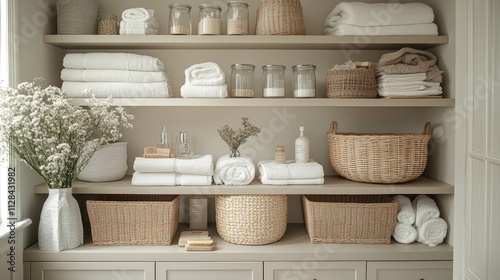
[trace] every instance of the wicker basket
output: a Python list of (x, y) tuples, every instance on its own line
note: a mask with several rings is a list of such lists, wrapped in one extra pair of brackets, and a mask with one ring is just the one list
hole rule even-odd
[(391, 235), (396, 224), (397, 204), (390, 197), (382, 195), (301, 195), (306, 230), (312, 243), (369, 244), (387, 244), (391, 242)]
[(56, 0), (57, 18), (57, 34), (62, 35), (69, 35), (74, 34), (78, 35), (87, 34), (96, 34), (96, 30), (99, 0)]
[(372, 68), (357, 68), (359, 69), (345, 70), (340, 70), (328, 69), (325, 80), (327, 97), (332, 98), (377, 98), (377, 83), (375, 75), (375, 70)]
[(272, 243), (281, 239), (286, 231), (287, 221), (288, 200), (287, 195), (217, 195), (215, 198), (216, 222), (217, 231), (221, 238), (230, 243), (244, 245), (260, 245)]
[(303, 12), (300, 0), (262, 0), (257, 12), (255, 34), (258, 35), (306, 35), (306, 33)]
[(337, 133), (337, 122), (333, 121), (327, 134), (329, 151), (330, 162), (332, 167), (340, 176), (353, 181), (372, 183), (401, 183), (413, 180), (421, 176), (427, 164), (428, 150), (428, 143), (431, 137), (431, 123), (425, 123), (424, 132), (420, 134), (373, 134)]
[(92, 240), (94, 245), (170, 245), (177, 231), (179, 216), (179, 196), (165, 195), (101, 195), (95, 199), (87, 200), (86, 204), (91, 226)]

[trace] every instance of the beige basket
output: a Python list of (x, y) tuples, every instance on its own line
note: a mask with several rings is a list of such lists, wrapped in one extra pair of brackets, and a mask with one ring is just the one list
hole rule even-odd
[(288, 200), (287, 195), (217, 195), (215, 198), (216, 222), (217, 231), (221, 238), (230, 243), (244, 245), (260, 245), (272, 243), (281, 239), (286, 231), (287, 223), (287, 218)]
[(326, 88), (326, 95), (330, 98), (377, 98), (377, 83), (375, 75), (375, 70), (372, 68), (363, 69), (362, 67), (357, 69), (347, 70), (339, 70), (329, 69), (325, 78)]
[(86, 204), (91, 226), (92, 240), (94, 245), (170, 245), (177, 231), (179, 216), (179, 196), (165, 195), (101, 195), (95, 200), (87, 200)]
[(396, 223), (397, 205), (390, 197), (382, 195), (301, 195), (306, 230), (312, 243), (366, 244), (387, 244), (391, 242), (391, 236)]
[(257, 12), (255, 34), (258, 35), (306, 35), (306, 33), (303, 12), (300, 0), (262, 0)]
[(332, 167), (340, 176), (353, 181), (372, 183), (401, 183), (413, 180), (421, 176), (427, 164), (428, 150), (428, 143), (431, 137), (431, 123), (425, 123), (424, 132), (420, 134), (373, 134), (337, 133), (337, 122), (333, 121), (327, 134), (329, 150), (330, 162)]

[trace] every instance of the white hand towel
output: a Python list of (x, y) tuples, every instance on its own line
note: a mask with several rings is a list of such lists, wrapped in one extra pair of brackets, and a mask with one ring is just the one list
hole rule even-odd
[(415, 211), (413, 208), (411, 200), (407, 197), (402, 195), (397, 195), (393, 197), (393, 198), (398, 205), (397, 216), (397, 218), (398, 222), (409, 225), (413, 225), (415, 221)]
[(127, 9), (122, 12), (122, 20), (127, 21), (136, 21), (145, 22), (151, 19), (154, 15), (154, 10), (150, 9), (148, 9), (137, 7), (139, 8), (133, 8)]
[(303, 179), (269, 179), (264, 176), (260, 176), (259, 178), (262, 184), (267, 185), (320, 185), (324, 184), (324, 177), (319, 178)]
[(206, 62), (204, 63), (196, 64), (191, 66), (185, 70), (185, 84), (193, 86), (214, 86), (221, 85), (225, 84), (225, 74), (219, 66), (219, 65), (213, 62)]
[(101, 69), (122, 70), (145, 71), (161, 71), (165, 70), (164, 64), (157, 58), (151, 56), (128, 53), (69, 53), (71, 54), (66, 54), (63, 60), (63, 65), (65, 68), (82, 69)]
[(417, 241), (430, 246), (436, 246), (442, 243), (447, 234), (448, 225), (447, 225), (446, 221), (439, 217), (435, 218), (432, 218), (424, 222), (421, 226), (417, 227)]
[(217, 86), (193, 86), (184, 84), (180, 89), (181, 96), (185, 98), (227, 98), (228, 94), (227, 85), (225, 84)]
[(200, 175), (185, 174), (169, 173), (146, 173), (134, 172), (132, 178), (132, 185), (139, 186), (200, 186), (211, 185), (212, 181), (212, 176)]
[(150, 158), (136, 157), (134, 163), (134, 171), (144, 173), (170, 173), (172, 172), (184, 174), (203, 175), (207, 175), (212, 176), (214, 172), (213, 157), (212, 155), (204, 155), (199, 157), (190, 159), (162, 158)]
[(424, 81), (428, 78), (427, 77), (426, 73), (414, 73), (410, 74), (390, 74), (392, 75), (383, 74), (381, 75), (377, 78), (378, 82), (417, 82)]
[(243, 155), (238, 157), (229, 157), (229, 155), (225, 155), (220, 157), (217, 161), (214, 174), (214, 180), (215, 184), (219, 185), (223, 184), (228, 185), (247, 185), (251, 183), (255, 177), (255, 167), (253, 161), (248, 157)]
[(405, 244), (409, 244), (414, 242), (417, 238), (417, 230), (411, 225), (406, 224), (398, 222), (395, 227), (392, 235), (397, 242)]
[(435, 87), (439, 87), (441, 83), (437, 82), (416, 81), (396, 82), (387, 82), (382, 80), (378, 80), (378, 87), (381, 88), (387, 88), (396, 87), (394, 88), (403, 87), (408, 87), (417, 86), (427, 88)]
[[(77, 98), (88, 98), (93, 94), (99, 98), (106, 98), (110, 96), (118, 98), (147, 98), (145, 97), (163, 98), (172, 97), (170, 86), (167, 82), (145, 83), (125, 83), (103, 82), (62, 82), (62, 90), (66, 92), (70, 97)], [(91, 90), (90, 94), (83, 92), (86, 90)]]
[(139, 71), (117, 70), (100, 70), (96, 69), (92, 70), (74, 69), (65, 69), (67, 68), (61, 70), (61, 76), (60, 76), (63, 81), (83, 82), (124, 82), (143, 83), (160, 82), (164, 82), (168, 81), (166, 73), (163, 71)]
[(139, 29), (150, 28), (159, 29), (159, 23), (156, 19), (155, 17), (151, 17), (149, 20), (145, 21), (126, 21), (124, 20), (120, 21), (120, 28), (131, 29)]
[(403, 25), (385, 26), (376, 26), (372, 27), (366, 26), (357, 26), (346, 24), (341, 24), (334, 27), (329, 27), (325, 28), (324, 33), (326, 35), (347, 36), (349, 35), (366, 36), (402, 36), (429, 35), (433, 36), (438, 35), (438, 28), (436, 24), (432, 23), (428, 23), (424, 24)]
[(158, 35), (159, 33), (159, 29), (157, 28), (120, 28), (119, 32), (121, 36), (122, 35)]
[(378, 95), (381, 96), (405, 96), (409, 97), (414, 96), (435, 96), (440, 95), (444, 92), (442, 90), (439, 86), (438, 88), (431, 88), (423, 90), (413, 91), (400, 91), (378, 90)]
[(440, 216), (440, 212), (434, 200), (428, 196), (423, 194), (418, 196), (412, 201), (412, 205), (415, 211), (415, 226), (419, 227), (426, 221), (432, 218), (437, 218)]
[(265, 160), (258, 163), (260, 177), (271, 180), (279, 180), (302, 179), (316, 179), (324, 177), (324, 173), (322, 165), (312, 160), (306, 163), (297, 163), (294, 161), (289, 161), (285, 164), (278, 164), (273, 161), (275, 160)]

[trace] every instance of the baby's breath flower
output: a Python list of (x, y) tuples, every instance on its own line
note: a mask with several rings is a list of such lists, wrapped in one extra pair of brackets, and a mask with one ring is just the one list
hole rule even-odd
[(247, 138), (251, 136), (255, 136), (260, 132), (260, 128), (257, 127), (248, 122), (248, 117), (242, 119), (242, 124), (243, 128), (240, 128), (236, 131), (231, 128), (227, 125), (225, 125), (217, 130), (223, 141), (229, 146), (230, 150), (230, 157), (236, 157), (240, 156), (239, 147), (246, 142)]

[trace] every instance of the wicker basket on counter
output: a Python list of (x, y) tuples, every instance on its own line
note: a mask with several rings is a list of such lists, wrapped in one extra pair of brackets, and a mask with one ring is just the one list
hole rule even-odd
[(306, 33), (303, 12), (300, 0), (262, 0), (257, 12), (255, 34), (258, 35), (306, 35)]
[(357, 68), (355, 69), (344, 69), (346, 70), (328, 69), (325, 80), (326, 88), (326, 94), (328, 98), (377, 98), (377, 82), (374, 68)]

